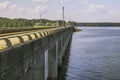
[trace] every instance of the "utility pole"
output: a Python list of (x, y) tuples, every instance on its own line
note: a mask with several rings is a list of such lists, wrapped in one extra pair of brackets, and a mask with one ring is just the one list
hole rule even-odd
[(63, 22), (64, 20), (64, 6), (63, 8)]
[(40, 20), (41, 18), (41, 13), (40, 15)]
[(41, 25), (41, 13), (40, 15), (40, 27)]
[(63, 11), (63, 17), (62, 15), (63, 19), (63, 25), (65, 28), (65, 24), (64, 15), (64, 7), (62, 7)]
[(69, 18), (69, 26), (71, 26), (71, 18)]

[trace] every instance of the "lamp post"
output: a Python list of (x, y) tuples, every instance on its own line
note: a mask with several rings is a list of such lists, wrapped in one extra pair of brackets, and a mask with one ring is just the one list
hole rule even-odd
[(65, 27), (64, 15), (64, 7), (62, 7), (63, 11), (63, 16), (62, 14), (63, 20), (63, 26)]
[(63, 22), (64, 20), (64, 6), (63, 8)]
[(40, 27), (41, 25), (41, 13), (40, 15)]

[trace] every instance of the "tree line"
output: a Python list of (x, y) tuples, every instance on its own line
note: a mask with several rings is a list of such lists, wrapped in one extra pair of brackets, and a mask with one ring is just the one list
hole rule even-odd
[(77, 23), (77, 26), (86, 26), (90, 27), (93, 26), (94, 27), (99, 26), (97, 27), (101, 26), (99, 27), (104, 26), (102, 27), (106, 26), (104, 27), (116, 26), (120, 26), (120, 23), (118, 22), (114, 23), (110, 22), (112, 23), (104, 22), (105, 23), (100, 22), (102, 23)]
[[(59, 22), (62, 22), (62, 20), (55, 20), (41, 19), (26, 19), (20, 18), (12, 19), (0, 17), (0, 27), (4, 27), (2, 28), (7, 27), (32, 27), (47, 26), (59, 26), (62, 24)], [(71, 21), (67, 21), (69, 22), (65, 22), (65, 26), (71, 26), (69, 25), (78, 26), (89, 26), (87, 27), (92, 26), (94, 27), (95, 26), (120, 26), (120, 23), (119, 22), (115, 23), (106, 23), (108, 22), (100, 23), (87, 23), (85, 22), (83, 23)]]
[[(35, 27), (39, 26), (37, 27), (42, 26), (59, 26), (60, 23), (59, 22), (63, 20), (55, 20), (41, 19), (24, 19), (20, 18), (14, 19), (4, 18), (0, 17), (0, 27), (4, 27), (2, 28), (7, 27)], [(66, 21), (65, 23), (67, 26), (70, 22), (67, 23)], [(74, 22), (70, 23), (73, 24), (73, 23)]]
[(45, 19), (31, 19), (31, 20), (19, 18), (15, 19), (4, 18), (0, 17), (0, 27), (28, 27), (41, 26), (53, 26), (57, 25), (56, 21), (49, 20)]
[(14, 19), (4, 18), (0, 17), (0, 27), (30, 27), (34, 25), (35, 24), (35, 20), (29, 20), (20, 18), (18, 19)]

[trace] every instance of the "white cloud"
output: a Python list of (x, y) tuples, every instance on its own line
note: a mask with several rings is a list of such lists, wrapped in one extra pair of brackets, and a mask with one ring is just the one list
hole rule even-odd
[(109, 12), (109, 15), (112, 16), (120, 17), (120, 11), (113, 11)]
[(98, 14), (105, 11), (105, 7), (103, 5), (91, 4), (90, 4), (87, 9), (82, 12), (89, 13), (98, 13)]
[(0, 3), (0, 7), (4, 7), (3, 8), (7, 7), (10, 2), (8, 1)]
[[(21, 7), (22, 8), (18, 8), (17, 12), (18, 10), (18, 13), (23, 13), (21, 14), (28, 13), (28, 9), (27, 11), (26, 9)], [(16, 7), (16, 9), (17, 9), (17, 8)]]
[(46, 6), (37, 6), (34, 10), (35, 13), (44, 13), (46, 9)]
[(105, 22), (116, 22), (120, 21), (120, 11), (116, 10), (113, 10), (105, 7), (105, 6), (95, 4), (91, 4), (86, 8), (88, 9), (82, 10), (84, 11), (80, 13), (80, 19), (78, 20), (85, 22), (100, 22), (98, 21)]
[(32, 0), (33, 2), (37, 2), (44, 3), (48, 2), (50, 0)]
[[(0, 0), (0, 17), (17, 18), (39, 18), (40, 13), (43, 16), (41, 17), (52, 19), (62, 19), (62, 12), (61, 7), (64, 6), (65, 6), (65, 12), (66, 20), (71, 20), (87, 22), (92, 21), (92, 22), (99, 21), (104, 21), (102, 22), (109, 21), (120, 21), (120, 13), (119, 8), (115, 8), (113, 5), (113, 8), (111, 8), (107, 5), (104, 5), (96, 4), (92, 1), (91, 3), (91, 0), (53, 0), (54, 1), (46, 0), (20, 0), (22, 2), (20, 3), (16, 2), (19, 0), (2, 0), (1, 2)], [(74, 6), (71, 5), (69, 8), (69, 5), (69, 4), (74, 1)], [(23, 1), (27, 3), (27, 2), (30, 4), (23, 4), (22, 5)], [(66, 4), (67, 2), (68, 4), (68, 5)], [(40, 4), (35, 4), (38, 3)]]
[(60, 4), (63, 4), (67, 2), (69, 0), (60, 0)]
[(88, 1), (90, 0), (77, 0), (81, 3), (85, 3), (85, 4), (90, 2)]
[(8, 7), (10, 2), (8, 1), (0, 3), (0, 9), (3, 10), (8, 8), (10, 7)]
[(112, 22), (112, 21), (116, 21), (116, 22), (120, 21), (120, 11), (108, 11), (108, 12), (105, 17), (107, 17), (108, 20)]
[(5, 13), (9, 14), (16, 13), (20, 12), (20, 13), (24, 11), (25, 13), (25, 8), (20, 8), (16, 6), (18, 5), (12, 4), (8, 1), (5, 2), (1, 3), (0, 4), (0, 13), (1, 13), (5, 14), (3, 13), (7, 14)]
[[(22, 18), (35, 18), (36, 17), (37, 19), (37, 15), (38, 17), (40, 13), (45, 13), (46, 9), (47, 6), (39, 6), (31, 8), (18, 7), (16, 4), (11, 4), (10, 2), (6, 1), (7, 2), (0, 3), (0, 16), (3, 17), (15, 18), (19, 18), (17, 17)], [(32, 10), (34, 11), (31, 11)]]

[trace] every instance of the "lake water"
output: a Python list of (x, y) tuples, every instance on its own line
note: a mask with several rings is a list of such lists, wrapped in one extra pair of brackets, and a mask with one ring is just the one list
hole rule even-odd
[[(116, 27), (112, 28), (114, 27), (80, 27), (83, 31), (73, 33), (72, 41), (71, 43), (71, 47), (68, 52), (68, 60), (67, 60), (63, 70), (64, 70), (64, 80), (120, 80), (120, 28)], [(62, 78), (61, 80), (63, 80)]]

